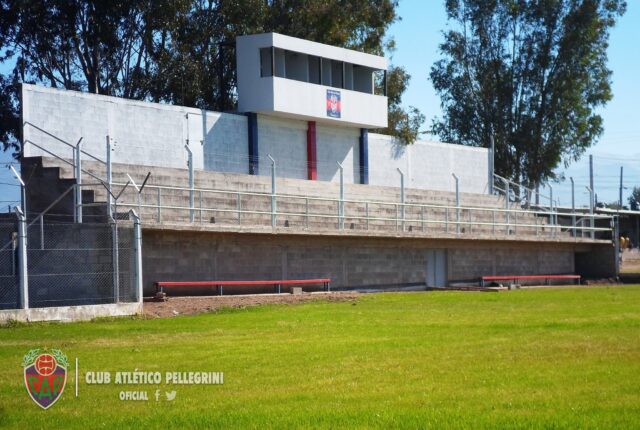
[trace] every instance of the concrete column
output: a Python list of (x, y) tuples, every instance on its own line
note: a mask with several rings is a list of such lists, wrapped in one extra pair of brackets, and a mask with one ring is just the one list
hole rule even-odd
[(248, 144), (249, 166), (249, 175), (259, 175), (259, 163), (258, 140), (258, 132), (257, 113), (247, 113), (248, 121)]
[(308, 121), (307, 136), (307, 166), (308, 180), (317, 180), (317, 156), (316, 133), (316, 121)]
[(368, 159), (368, 129), (363, 128), (360, 130), (359, 147), (359, 157), (360, 179), (360, 184), (369, 184), (369, 174), (368, 170), (369, 166)]

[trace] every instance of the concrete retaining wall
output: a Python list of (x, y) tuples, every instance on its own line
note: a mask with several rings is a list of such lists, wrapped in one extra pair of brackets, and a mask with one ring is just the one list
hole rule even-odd
[(95, 318), (126, 316), (134, 315), (142, 313), (142, 303), (120, 303), (116, 304), (92, 305), (39, 308), (8, 310), (0, 310), (0, 324), (12, 321), (34, 322), (41, 321), (53, 321), (70, 322), (87, 320), (91, 320)]
[[(102, 160), (106, 159), (106, 135), (116, 142), (111, 161), (118, 163), (175, 168), (187, 168), (187, 154), (184, 148), (186, 140), (193, 152), (194, 169), (248, 174), (248, 136), (246, 116), (207, 111), (192, 108), (134, 101), (120, 98), (53, 89), (24, 84), (22, 91), (22, 118), (73, 145), (82, 137), (82, 149)], [(455, 190), (451, 174), (456, 172), (461, 179), (460, 192), (487, 193), (487, 149), (419, 141), (408, 147), (398, 144), (389, 136), (369, 133), (369, 166), (370, 184), (399, 187), (399, 178), (396, 166), (404, 170), (406, 187), (447, 191)], [(270, 175), (270, 163), (266, 154), (271, 154), (277, 161), (279, 177), (306, 179), (306, 121), (258, 115), (260, 175)], [(317, 124), (318, 180), (338, 182), (339, 178), (338, 162), (343, 163), (345, 183), (359, 183), (358, 128)], [(27, 124), (24, 128), (25, 156), (49, 156), (46, 152), (36, 147), (32, 142), (61, 157), (72, 159), (72, 148)]]

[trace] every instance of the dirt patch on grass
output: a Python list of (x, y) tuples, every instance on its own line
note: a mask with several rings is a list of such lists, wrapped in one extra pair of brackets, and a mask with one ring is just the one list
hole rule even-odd
[(191, 315), (206, 312), (214, 312), (222, 308), (242, 308), (267, 304), (295, 304), (313, 301), (348, 301), (355, 300), (361, 294), (353, 292), (334, 292), (330, 293), (308, 293), (300, 295), (283, 294), (277, 295), (266, 294), (256, 295), (228, 296), (175, 297), (169, 297), (167, 301), (163, 302), (145, 301), (143, 308), (144, 315), (148, 317), (164, 318), (180, 315)]

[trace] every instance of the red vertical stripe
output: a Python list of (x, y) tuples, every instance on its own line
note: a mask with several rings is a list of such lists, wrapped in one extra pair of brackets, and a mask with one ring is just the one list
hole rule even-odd
[(307, 138), (307, 162), (308, 180), (317, 180), (317, 157), (316, 134), (316, 121), (308, 121)]

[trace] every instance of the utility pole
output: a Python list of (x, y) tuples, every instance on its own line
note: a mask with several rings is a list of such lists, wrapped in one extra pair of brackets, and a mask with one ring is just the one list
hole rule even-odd
[(623, 202), (623, 166), (621, 166), (620, 169), (620, 178), (619, 197), (619, 210), (622, 210)]

